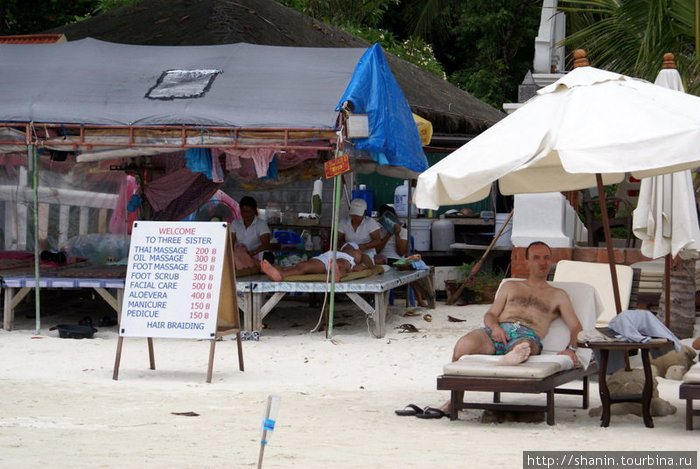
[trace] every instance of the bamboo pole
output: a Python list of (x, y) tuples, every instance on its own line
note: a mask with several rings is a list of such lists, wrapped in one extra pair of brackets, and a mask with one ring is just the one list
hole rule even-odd
[(38, 228), (39, 224), (38, 209), (39, 209), (38, 196), (38, 153), (35, 145), (28, 145), (28, 161), (31, 166), (33, 193), (33, 208), (34, 230), (34, 249), (35, 263), (34, 267), (35, 273), (35, 334), (39, 334), (41, 325), (40, 310), (40, 263), (39, 240), (39, 232)]
[(466, 278), (454, 293), (447, 300), (446, 304), (451, 305), (458, 299), (465, 287), (467, 281), (476, 274), (480, 270), (483, 263), (486, 258), (513, 216), (514, 212), (512, 209), (509, 215), (487, 248), (478, 262), (474, 266)]

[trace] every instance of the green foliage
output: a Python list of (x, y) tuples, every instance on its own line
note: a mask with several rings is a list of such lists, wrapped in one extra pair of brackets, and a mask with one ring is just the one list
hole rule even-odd
[(381, 0), (348, 1), (340, 0), (280, 0), (284, 4), (357, 35), (371, 43), (379, 42), (385, 50), (443, 77), (447, 75), (452, 83), (496, 107), (507, 101), (514, 101), (517, 97), (517, 87), (531, 66), (534, 50), (534, 41), (539, 23), (542, 0), (491, 0), (487, 2), (466, 2), (459, 0)]
[(0, 34), (6, 35), (29, 34), (36, 33), (59, 26), (76, 21), (95, 8), (98, 0), (49, 0), (30, 2), (26, 0), (2, 0), (0, 4)]
[(419, 38), (412, 38), (400, 41), (388, 30), (366, 27), (340, 26), (346, 31), (361, 38), (370, 43), (379, 43), (384, 50), (397, 56), (421, 68), (431, 72), (446, 80), (446, 75), (441, 65), (434, 56), (432, 46)]
[(518, 86), (531, 66), (534, 53), (534, 41), (539, 25), (542, 2), (535, 0), (492, 0), (488, 2), (464, 2), (458, 12), (458, 19), (450, 31), (455, 40), (448, 50), (449, 61), (445, 65), (452, 82), (477, 97), (496, 107), (500, 107), (504, 102), (516, 101)]
[(399, 4), (399, 0), (277, 0), (282, 4), (294, 9), (314, 18), (335, 26), (343, 24), (349, 24), (357, 26), (377, 26), (383, 15), (390, 6)]
[(694, 43), (695, 39), (694, 0), (560, 0), (559, 9), (567, 12), (567, 17), (571, 19), (569, 33), (564, 43), (572, 49), (579, 48), (585, 49), (593, 66), (653, 81), (661, 68), (663, 53), (674, 52), (678, 69), (685, 82), (687, 92), (700, 96), (700, 62)]
[(119, 8), (136, 3), (142, 0), (97, 0), (98, 5), (96, 7), (93, 11), (93, 14), (99, 14), (103, 13)]
[(497, 288), (506, 275), (505, 271), (498, 269), (491, 272), (480, 270), (467, 280), (467, 278), (476, 264), (476, 262), (464, 263), (457, 268), (460, 274), (460, 280), (464, 283), (466, 288), (478, 294), (482, 293), (485, 290)]
[(33, 2), (31, 9), (27, 5), (27, 0), (0, 0), (0, 34), (6, 35), (25, 34), (32, 34), (88, 18), (93, 15), (102, 13), (134, 3), (140, 0), (47, 0)]
[(370, 43), (379, 43), (385, 51), (393, 54), (441, 77), (446, 78), (442, 65), (436, 58), (431, 45), (421, 38), (413, 37), (403, 40), (399, 39), (395, 34), (387, 29), (378, 26), (383, 17), (392, 6), (400, 5), (400, 0), (278, 0), (282, 4), (357, 36)]

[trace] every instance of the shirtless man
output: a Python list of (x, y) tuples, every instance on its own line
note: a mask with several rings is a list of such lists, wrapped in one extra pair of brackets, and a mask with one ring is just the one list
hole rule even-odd
[[(294, 275), (316, 274), (328, 272), (333, 260), (333, 251), (327, 251), (320, 255), (299, 263), (293, 266), (281, 267), (271, 264), (265, 260), (261, 261), (260, 266), (262, 271), (271, 279), (275, 281), (281, 281), (285, 278)], [(345, 243), (341, 249), (336, 253), (336, 265), (335, 276), (336, 280), (340, 280), (344, 275), (352, 271), (357, 271), (369, 268), (373, 265), (371, 258), (358, 249), (358, 245), (354, 243)]]
[(568, 355), (577, 367), (578, 363), (575, 352), (578, 332), (582, 329), (569, 298), (564, 290), (549, 285), (546, 280), (552, 262), (550, 247), (543, 242), (533, 242), (526, 250), (528, 273), (528, 280), (505, 282), (501, 287), (493, 304), (484, 315), (484, 328), (473, 331), (459, 339), (455, 347), (452, 359), (456, 362), (462, 355), (475, 354), (488, 354), (503, 355), (499, 363), (506, 365), (513, 365), (526, 361), (531, 354), (540, 354), (542, 346), (541, 338), (545, 336), (552, 321), (560, 316), (571, 332), (568, 348), (558, 353)]
[[(545, 336), (552, 321), (560, 316), (569, 329), (570, 337), (568, 346), (558, 353), (570, 357), (575, 367), (579, 365), (576, 353), (577, 334), (582, 329), (569, 298), (564, 290), (551, 286), (546, 280), (552, 261), (550, 248), (546, 243), (536, 241), (530, 244), (526, 251), (528, 278), (524, 281), (510, 281), (503, 284), (497, 294), (494, 302), (484, 315), (484, 328), (475, 330), (460, 338), (455, 346), (451, 361), (456, 361), (464, 355), (479, 354), (502, 355), (499, 361), (500, 365), (515, 365), (526, 361), (531, 354), (540, 354), (542, 347), (541, 338)], [(445, 413), (449, 411), (450, 400), (439, 408)]]

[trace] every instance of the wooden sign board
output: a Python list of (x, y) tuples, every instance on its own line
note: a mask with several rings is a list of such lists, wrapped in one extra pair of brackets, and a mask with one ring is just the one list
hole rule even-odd
[(134, 224), (131, 238), (120, 324), (120, 336), (133, 337), (211, 339), (216, 333), (224, 262), (227, 252), (228, 228), (226, 223), (216, 222), (163, 222), (139, 221)]
[(148, 342), (150, 368), (155, 369), (153, 338), (177, 338), (210, 339), (210, 348), (206, 382), (211, 383), (216, 338), (230, 334), (236, 334), (240, 370), (244, 371), (239, 315), (236, 297), (233, 250), (227, 222), (162, 222), (140, 221), (133, 225), (115, 361), (113, 380), (118, 379), (124, 337), (146, 337)]
[(329, 179), (344, 173), (350, 171), (349, 155), (343, 154), (335, 158), (324, 163), (325, 178)]

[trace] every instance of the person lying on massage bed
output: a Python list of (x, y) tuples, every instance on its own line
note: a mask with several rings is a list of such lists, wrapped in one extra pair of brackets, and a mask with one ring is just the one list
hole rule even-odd
[[(528, 278), (523, 281), (511, 281), (503, 283), (496, 296), (494, 302), (484, 315), (484, 327), (470, 332), (459, 339), (454, 348), (452, 361), (456, 361), (464, 355), (478, 354), (501, 355), (499, 365), (515, 365), (526, 361), (531, 354), (536, 355), (540, 353), (542, 348), (541, 339), (546, 335), (552, 321), (560, 316), (570, 331), (569, 345), (559, 353), (570, 357), (575, 367), (579, 364), (575, 353), (578, 333), (582, 328), (566, 292), (547, 283), (547, 276), (552, 262), (551, 250), (547, 244), (537, 241), (528, 246), (525, 256), (527, 262)], [(449, 400), (438, 409), (444, 413), (448, 412), (450, 405)]]
[[(299, 263), (293, 266), (281, 267), (271, 264), (265, 260), (261, 261), (260, 266), (262, 271), (273, 281), (281, 281), (285, 278), (295, 275), (316, 274), (322, 274), (327, 272), (332, 262), (333, 252), (329, 250), (320, 255)], [(353, 271), (361, 271), (372, 267), (373, 263), (371, 258), (358, 249), (358, 245), (354, 243), (345, 243), (336, 255), (336, 266), (335, 277), (338, 281), (346, 274)]]

